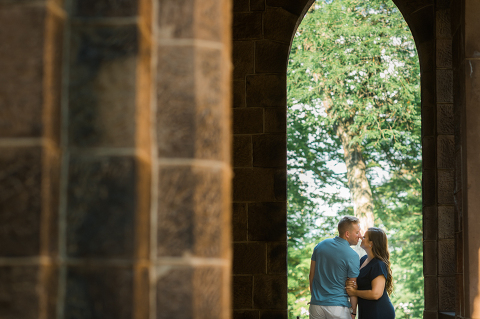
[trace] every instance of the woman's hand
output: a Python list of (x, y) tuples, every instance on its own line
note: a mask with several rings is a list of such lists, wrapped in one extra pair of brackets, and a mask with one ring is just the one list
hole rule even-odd
[(346, 291), (347, 293), (350, 297), (355, 296), (357, 291), (356, 283), (355, 281), (347, 280), (345, 284)]

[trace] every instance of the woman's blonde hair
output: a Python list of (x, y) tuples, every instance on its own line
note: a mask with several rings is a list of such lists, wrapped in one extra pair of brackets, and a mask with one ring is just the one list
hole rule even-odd
[(386, 278), (386, 284), (385, 284), (388, 295), (391, 295), (393, 291), (393, 282), (392, 271), (390, 265), (390, 259), (389, 261), (390, 255), (388, 249), (388, 240), (386, 234), (382, 229), (374, 227), (370, 227), (367, 231), (368, 235), (368, 239), (372, 242), (372, 252), (374, 256), (382, 261), (386, 264), (388, 272), (388, 278)]

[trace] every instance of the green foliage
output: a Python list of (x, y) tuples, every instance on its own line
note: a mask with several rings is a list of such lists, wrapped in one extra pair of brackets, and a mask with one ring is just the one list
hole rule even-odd
[(308, 274), (311, 252), (316, 242), (336, 234), (337, 215), (353, 214), (350, 198), (342, 195), (341, 190), (348, 187), (345, 172), (334, 166), (344, 161), (341, 143), (335, 134), (335, 128), (340, 122), (346, 126), (355, 143), (360, 145), (367, 167), (367, 175), (373, 191), (375, 223), (388, 231), (396, 290), (391, 298), (397, 312), (397, 318), (421, 318), (423, 309), (423, 276), (421, 196), (420, 89), (419, 63), (412, 36), (402, 16), (391, 0), (317, 0), (300, 25), (293, 42), (288, 67), (288, 188), (289, 318), (301, 315), (300, 308), (309, 301)]

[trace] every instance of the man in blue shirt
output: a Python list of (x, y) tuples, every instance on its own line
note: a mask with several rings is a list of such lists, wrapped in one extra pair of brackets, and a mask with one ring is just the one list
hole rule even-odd
[(349, 302), (345, 287), (345, 283), (348, 278), (356, 282), (356, 278), (359, 273), (359, 255), (349, 246), (356, 245), (361, 237), (359, 219), (352, 216), (345, 216), (340, 221), (338, 225), (339, 236), (320, 242), (314, 249), (311, 259), (310, 273), (309, 275), (311, 296), (310, 309), (310, 319), (355, 319), (356, 313), (357, 297), (351, 297)]

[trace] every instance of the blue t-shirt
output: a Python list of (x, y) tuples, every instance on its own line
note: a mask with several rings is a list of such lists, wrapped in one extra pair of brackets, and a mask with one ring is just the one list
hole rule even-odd
[(348, 278), (356, 278), (359, 274), (359, 255), (351, 248), (346, 240), (337, 236), (332, 239), (327, 239), (319, 243), (314, 249), (311, 260), (315, 262), (315, 272), (312, 284), (311, 300), (311, 304), (315, 305), (332, 306), (340, 306), (351, 307), (345, 288), (345, 283)]

